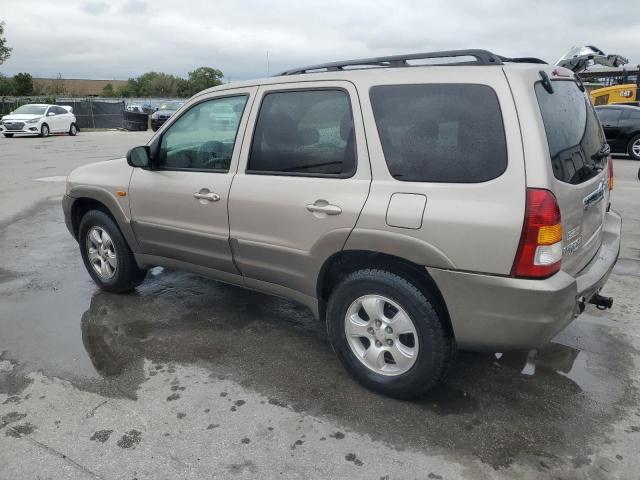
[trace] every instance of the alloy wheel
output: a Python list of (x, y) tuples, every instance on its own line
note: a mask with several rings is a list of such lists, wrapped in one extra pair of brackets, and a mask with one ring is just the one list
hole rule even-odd
[(102, 227), (94, 226), (89, 229), (86, 240), (86, 245), (89, 261), (95, 272), (103, 279), (110, 279), (115, 275), (117, 268), (117, 256), (114, 243), (108, 233)]
[(418, 335), (414, 324), (407, 312), (400, 306), (389, 298), (376, 294), (369, 294), (356, 299), (347, 310), (345, 318), (345, 332), (347, 341), (352, 351), (361, 363), (371, 370), (379, 374), (390, 376), (394, 376), (403, 374), (410, 370), (417, 358), (419, 350)]

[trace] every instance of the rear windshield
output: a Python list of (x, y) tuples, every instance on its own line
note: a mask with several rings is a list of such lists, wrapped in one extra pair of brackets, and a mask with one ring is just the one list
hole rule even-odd
[(574, 81), (564, 80), (556, 80), (552, 82), (553, 93), (549, 93), (540, 82), (535, 85), (535, 90), (543, 119), (554, 175), (560, 181), (572, 184), (577, 184), (587, 181), (595, 176), (603, 169), (606, 158), (597, 155), (605, 142), (605, 138), (598, 119), (590, 103)]
[(487, 86), (472, 84), (419, 84), (407, 85), (375, 86), (371, 89), (370, 96), (374, 115), (386, 162), (391, 176), (402, 181), (464, 183), (484, 182), (496, 178), (505, 171), (507, 164), (507, 154), (503, 121), (498, 99), (493, 89)]

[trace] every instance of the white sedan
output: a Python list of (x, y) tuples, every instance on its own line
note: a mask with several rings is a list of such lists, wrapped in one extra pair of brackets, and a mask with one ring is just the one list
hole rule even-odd
[(78, 128), (76, 124), (76, 118), (72, 111), (72, 107), (68, 106), (47, 105), (41, 104), (28, 104), (20, 107), (2, 118), (0, 122), (0, 132), (6, 137), (12, 137), (16, 134), (34, 134), (46, 137), (55, 133), (66, 133), (74, 137), (78, 132)]

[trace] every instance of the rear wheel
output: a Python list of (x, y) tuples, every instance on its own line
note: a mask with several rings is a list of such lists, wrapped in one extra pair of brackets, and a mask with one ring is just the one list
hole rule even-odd
[(69, 130), (68, 134), (71, 136), (76, 136), (78, 132), (78, 131), (77, 127), (75, 123), (72, 123)]
[(336, 353), (347, 370), (361, 383), (371, 389), (396, 398), (410, 398), (422, 395), (443, 379), (455, 357), (455, 343), (446, 333), (441, 320), (430, 302), (416, 286), (406, 279), (389, 271), (372, 269), (356, 271), (345, 278), (334, 290), (330, 297), (327, 309), (327, 326), (329, 338)]
[(102, 211), (92, 210), (84, 215), (80, 224), (78, 238), (82, 257), (87, 270), (95, 282), (104, 290), (118, 293), (130, 291), (140, 284), (146, 276), (146, 271), (139, 268), (129, 247), (114, 220)]
[(3, 135), (7, 138), (13, 138), (14, 134), (10, 134), (4, 133)]
[(631, 138), (628, 145), (627, 152), (630, 157), (635, 160), (640, 160), (640, 135), (636, 135)]
[(40, 135), (42, 137), (48, 137), (50, 133), (50, 130), (48, 125), (47, 124), (43, 124), (41, 128)]

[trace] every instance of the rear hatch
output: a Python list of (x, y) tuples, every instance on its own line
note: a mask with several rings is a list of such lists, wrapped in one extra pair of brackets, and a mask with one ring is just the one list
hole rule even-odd
[(608, 168), (608, 158), (606, 142), (600, 123), (590, 102), (573, 78), (536, 82), (534, 86), (546, 133), (549, 150), (549, 160), (554, 174), (553, 191), (560, 207), (563, 230), (563, 247), (562, 270), (574, 275), (584, 268), (596, 254), (602, 242), (602, 228), (609, 199)]

